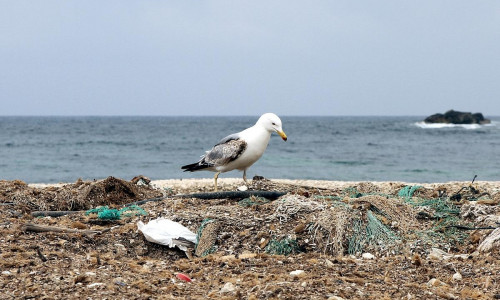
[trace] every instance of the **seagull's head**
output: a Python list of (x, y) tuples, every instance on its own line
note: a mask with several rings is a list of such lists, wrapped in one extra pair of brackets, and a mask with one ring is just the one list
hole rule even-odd
[(272, 133), (272, 132), (276, 132), (285, 141), (287, 141), (287, 137), (282, 128), (282, 123), (279, 117), (273, 113), (266, 113), (261, 116), (257, 122), (257, 124), (258, 124), (262, 126), (268, 131)]

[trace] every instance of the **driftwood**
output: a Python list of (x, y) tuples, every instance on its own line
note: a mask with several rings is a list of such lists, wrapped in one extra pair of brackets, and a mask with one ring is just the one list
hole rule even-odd
[(21, 226), (21, 230), (24, 231), (39, 232), (37, 233), (44, 232), (52, 232), (73, 233), (77, 233), (84, 234), (90, 236), (91, 236), (102, 233), (107, 230), (102, 231), (92, 230), (84, 230), (67, 228), (63, 228), (51, 226), (47, 226), (34, 224), (30, 223), (25, 223), (25, 224)]
[(34, 217), (48, 217), (46, 216), (54, 217), (58, 217), (67, 215), (72, 214), (74, 214), (82, 212), (83, 211), (35, 211), (30, 214)]

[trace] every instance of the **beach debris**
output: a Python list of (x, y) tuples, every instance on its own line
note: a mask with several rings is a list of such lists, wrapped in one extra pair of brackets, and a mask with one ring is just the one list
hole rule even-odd
[(217, 249), (215, 246), (215, 244), (219, 228), (218, 223), (213, 219), (208, 218), (203, 220), (198, 230), (196, 237), (196, 242), (195, 255), (201, 257), (215, 252)]
[(192, 281), (190, 277), (185, 274), (181, 273), (177, 273), (176, 276), (179, 279), (186, 282), (190, 282)]
[[(75, 183), (43, 187), (32, 186), (20, 181), (5, 181), (0, 184), (0, 188), (3, 186), (8, 187), (4, 192), (3, 196), (10, 202), (14, 203), (17, 208), (25, 213), (30, 213), (36, 211), (83, 211), (100, 206), (118, 206), (140, 200), (162, 196), (162, 192), (149, 186), (140, 186), (127, 181), (110, 176), (104, 180), (92, 181), (84, 181), (79, 178)], [(51, 212), (46, 215), (50, 216)]]
[(432, 260), (448, 260), (452, 258), (456, 258), (463, 259), (463, 260), (467, 259), (469, 255), (467, 254), (451, 254), (444, 251), (438, 248), (437, 248), (432, 247), (430, 252), (427, 258), (427, 259)]
[(163, 218), (160, 218), (149, 221), (146, 225), (141, 220), (137, 224), (138, 229), (142, 232), (148, 241), (159, 244), (168, 246), (171, 248), (176, 247), (186, 252), (188, 247), (193, 248), (196, 242), (196, 234), (191, 231), (179, 223)]
[(151, 179), (143, 175), (137, 175), (139, 176), (135, 176), (131, 181), (133, 183), (137, 185), (146, 185), (146, 186), (150, 184), (151, 180)]
[(254, 190), (249, 190), (245, 191), (227, 191), (219, 192), (199, 193), (176, 195), (176, 197), (189, 198), (193, 198), (209, 200), (216, 199), (239, 199), (248, 198), (252, 196), (266, 198), (270, 200), (274, 200), (286, 194), (285, 192), (270, 191)]
[(461, 281), (463, 279), (463, 275), (462, 277), (461, 273), (457, 272), (453, 274), (452, 279), (453, 281), (458, 282), (456, 281)]
[(71, 214), (75, 214), (83, 212), (84, 211), (35, 211), (30, 213), (34, 217), (58, 217), (67, 215)]
[(299, 195), (288, 195), (283, 197), (275, 203), (276, 206), (274, 214), (269, 217), (271, 219), (278, 219), (280, 223), (286, 223), (295, 216), (299, 214), (303, 214), (308, 213), (315, 211), (320, 211), (325, 209), (325, 205), (318, 202)]
[(345, 298), (339, 296), (333, 295), (335, 296), (331, 296), (326, 300), (345, 300)]
[(41, 233), (42, 232), (52, 232), (71, 233), (75, 233), (84, 234), (90, 236), (91, 236), (105, 232), (106, 231), (90, 230), (84, 230), (76, 229), (64, 228), (52, 226), (48, 226), (40, 225), (30, 223), (26, 223), (21, 226), (21, 231), (28, 231)]
[(372, 254), (367, 252), (368, 253), (363, 253), (362, 256), (363, 259), (368, 260), (372, 260), (376, 257)]
[(268, 242), (266, 247), (265, 248), (266, 253), (276, 255), (289, 255), (293, 253), (297, 253), (301, 252), (301, 251), (296, 239), (288, 238), (284, 238), (280, 240), (272, 239)]
[(268, 199), (267, 198), (254, 196), (253, 195), (251, 196), (243, 199), (238, 202), (238, 205), (245, 207), (249, 207), (256, 206), (268, 203), (271, 201)]
[(294, 278), (300, 278), (305, 276), (306, 275), (304, 270), (296, 270), (291, 272), (290, 271), (290, 276), (292, 276)]
[(118, 220), (124, 217), (129, 217), (136, 216), (147, 215), (146, 211), (140, 207), (136, 205), (130, 205), (132, 206), (127, 206), (119, 210), (117, 209), (111, 209), (107, 206), (103, 206), (92, 209), (85, 212), (85, 215), (96, 214), (98, 219), (105, 220)]
[(228, 282), (221, 288), (220, 293), (223, 294), (232, 293), (236, 291), (236, 288), (233, 283), (229, 282)]
[[(141, 207), (155, 219), (160, 216), (187, 226), (195, 233), (200, 233), (196, 247), (191, 243), (187, 249), (200, 251), (202, 258), (184, 259), (183, 251), (147, 241), (137, 230), (137, 221), (149, 222), (148, 217), (138, 216), (134, 222), (97, 222), (97, 212), (89, 218), (80, 212), (56, 218), (39, 218), (29, 221), (31, 211), (20, 208), (54, 209), (52, 199), (63, 189), (77, 195), (74, 185), (35, 189), (28, 186), (0, 182), (0, 198), (16, 204), (0, 206), (1, 221), (10, 225), (0, 227), (0, 270), (9, 273), (2, 276), (7, 297), (17, 298), (21, 295), (27, 298), (59, 297), (64, 294), (74, 298), (104, 297), (115, 298), (136, 296), (177, 298), (186, 295), (196, 298), (237, 298), (247, 294), (249, 299), (292, 298), (298, 294), (306, 298), (327, 298), (335, 296), (350, 299), (371, 297), (375, 299), (398, 298), (424, 299), (435, 297), (447, 299), (461, 298), (482, 299), (500, 298), (498, 281), (495, 276), (500, 270), (496, 260), (500, 248), (497, 240), (486, 253), (478, 251), (478, 247), (500, 224), (500, 206), (480, 204), (488, 195), (475, 200), (450, 201), (449, 196), (470, 183), (425, 184), (408, 198), (397, 193), (407, 185), (398, 182), (386, 183), (328, 185), (330, 189), (318, 189), (281, 185), (276, 181), (268, 181), (265, 186), (273, 191), (291, 191), (276, 201), (260, 199), (231, 201), (226, 198), (210, 200), (171, 196), (177, 193), (191, 194), (206, 190), (199, 187), (172, 187), (172, 192), (161, 202), (147, 202)], [(79, 233), (58, 233), (36, 234), (18, 230), (26, 221), (43, 226), (83, 230), (108, 230), (92, 236)], [(490, 193), (493, 200), (500, 191), (500, 184), (495, 182), (473, 183), (476, 190)], [(176, 277), (177, 271), (194, 278), (204, 278), (192, 285)], [(230, 281), (236, 291), (221, 294), (220, 289)], [(303, 269), (304, 278), (292, 277), (290, 272)], [(350, 240), (359, 250), (353, 256), (349, 255)], [(106, 206), (120, 210), (125, 205), (111, 202)], [(282, 204), (282, 199), (298, 197), (299, 201)], [(21, 217), (15, 217), (9, 211), (14, 210), (24, 211)], [(362, 259), (364, 253), (374, 254), (374, 260)], [(286, 221), (277, 217), (276, 212), (289, 215)], [(240, 182), (224, 186), (235, 191)], [(432, 277), (438, 280), (437, 285), (426, 285)], [(417, 218), (420, 212), (428, 214), (428, 218)], [(105, 285), (85, 288), (94, 283)], [(47, 265), (54, 266), (47, 274)], [(30, 282), (30, 288), (26, 289), (26, 282)]]
[(491, 232), (480, 244), (477, 249), (480, 252), (487, 252), (494, 248), (495, 247), (500, 247), (500, 228), (497, 228)]
[(427, 285), (431, 287), (444, 286), (445, 284), (445, 283), (436, 278), (431, 278), (427, 283)]

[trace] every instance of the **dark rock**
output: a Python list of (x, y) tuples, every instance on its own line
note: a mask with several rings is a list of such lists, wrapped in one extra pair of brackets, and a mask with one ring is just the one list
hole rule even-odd
[(435, 114), (428, 117), (423, 122), (430, 123), (438, 123), (461, 124), (488, 124), (491, 122), (489, 119), (485, 119), (482, 113), (475, 113), (473, 114), (469, 112), (462, 112), (450, 110), (444, 114)]

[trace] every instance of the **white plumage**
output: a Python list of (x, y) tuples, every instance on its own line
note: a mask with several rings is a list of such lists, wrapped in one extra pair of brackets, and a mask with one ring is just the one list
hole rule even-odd
[(216, 172), (214, 179), (215, 189), (217, 192), (217, 179), (219, 174), (233, 170), (238, 170), (243, 171), (243, 178), (246, 183), (246, 170), (258, 160), (262, 156), (266, 149), (271, 135), (274, 132), (278, 133), (285, 142), (287, 137), (282, 128), (282, 123), (279, 117), (272, 113), (266, 113), (259, 118), (255, 125), (240, 132), (225, 137), (210, 150), (196, 163), (182, 166), (185, 171), (195, 171), (204, 170)]

